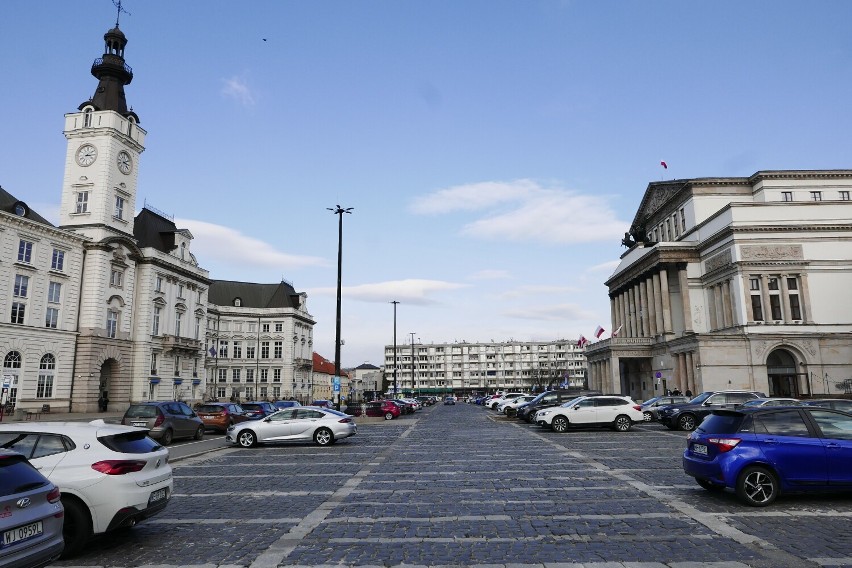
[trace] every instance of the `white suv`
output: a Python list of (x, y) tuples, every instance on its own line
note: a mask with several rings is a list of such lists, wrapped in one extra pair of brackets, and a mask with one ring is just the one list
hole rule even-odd
[(613, 395), (604, 395), (600, 396), (584, 396), (578, 397), (559, 406), (542, 409), (536, 413), (534, 422), (541, 426), (550, 428), (556, 432), (565, 432), (572, 426), (608, 426), (618, 431), (624, 432), (630, 429), (634, 422), (642, 422), (644, 418), (640, 405), (627, 396)]
[(163, 510), (171, 498), (173, 486), (172, 469), (168, 462), (168, 450), (147, 436), (147, 429), (104, 423), (102, 419), (91, 422), (36, 422), (0, 424), (0, 448), (13, 450), (22, 454), (51, 481), (59, 486), (64, 512), (63, 534), (65, 542), (64, 558), (81, 552), (90, 536), (122, 527), (129, 527)]

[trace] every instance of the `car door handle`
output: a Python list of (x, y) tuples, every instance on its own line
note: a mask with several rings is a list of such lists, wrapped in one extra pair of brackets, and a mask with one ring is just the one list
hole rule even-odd
[(826, 448), (835, 449), (842, 449), (842, 446), (836, 443), (827, 443), (826, 446)]
[(779, 444), (777, 443), (779, 442), (775, 439), (769, 438), (768, 439), (764, 439), (763, 442), (764, 443), (775, 445)]

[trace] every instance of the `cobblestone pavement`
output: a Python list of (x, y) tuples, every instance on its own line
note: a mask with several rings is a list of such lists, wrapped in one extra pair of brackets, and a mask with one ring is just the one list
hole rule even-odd
[(196, 567), (354, 566), (363, 567), (476, 566), (482, 568), (701, 568), (852, 566), (852, 495), (787, 496), (766, 510), (741, 506), (730, 493), (712, 494), (701, 489), (680, 470), (685, 434), (641, 423), (625, 434), (606, 430), (586, 430), (557, 434), (501, 417), (481, 407), (461, 404), (426, 408), (411, 419), (359, 426), (359, 434), (327, 448), (298, 445), (223, 450), (175, 463), (175, 494), (167, 510), (141, 525), (94, 541), (86, 554), (55, 566), (137, 567), (141, 566)]

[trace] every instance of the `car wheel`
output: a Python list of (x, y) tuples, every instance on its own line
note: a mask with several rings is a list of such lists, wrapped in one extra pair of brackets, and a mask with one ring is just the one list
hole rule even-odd
[(643, 411), (643, 420), (646, 422), (650, 422), (652, 421), (652, 417), (651, 413), (647, 411)]
[(61, 555), (63, 559), (75, 556), (81, 552), (92, 535), (91, 521), (89, 515), (83, 504), (74, 499), (63, 496), (62, 503), (64, 508), (63, 537), (65, 544), (64, 549)]
[(162, 435), (160, 441), (161, 445), (166, 446), (170, 445), (173, 439), (173, 433), (171, 429), (166, 429)]
[(697, 425), (696, 419), (693, 415), (689, 414), (683, 414), (678, 420), (678, 425), (679, 429), (686, 431), (691, 431), (695, 429)]
[(335, 440), (333, 433), (327, 428), (319, 428), (314, 434), (314, 441), (317, 445), (321, 446), (325, 446), (333, 444)]
[(199, 426), (199, 427), (196, 432), (194, 438), (196, 440), (202, 440), (204, 436), (205, 430), (204, 426)]
[(704, 489), (708, 491), (715, 492), (721, 492), (724, 488), (724, 486), (720, 484), (712, 482), (708, 480), (700, 478), (696, 478), (696, 482)]
[(745, 503), (752, 506), (759, 507), (767, 506), (773, 502), (777, 496), (779, 488), (779, 483), (776, 475), (766, 468), (758, 466), (753, 466), (744, 469), (737, 480), (736, 491), (738, 497)]
[(552, 430), (559, 433), (565, 433), (568, 429), (568, 422), (566, 418), (561, 416), (553, 418), (551, 425)]
[(391, 420), (395, 417), (394, 416), (392, 412), (386, 412), (384, 416), (385, 419), (387, 420)]
[(247, 429), (239, 432), (237, 437), (237, 441), (239, 445), (245, 448), (249, 448), (255, 446), (257, 442), (256, 434), (251, 430)]
[(623, 415), (618, 415), (615, 419), (613, 423), (613, 427), (616, 431), (623, 432), (630, 430), (632, 423), (631, 419), (627, 416)]

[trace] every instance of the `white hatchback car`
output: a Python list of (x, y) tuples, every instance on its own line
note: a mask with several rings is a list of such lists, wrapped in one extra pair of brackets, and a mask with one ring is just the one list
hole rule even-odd
[(598, 396), (580, 396), (559, 406), (546, 408), (537, 412), (535, 416), (535, 422), (543, 427), (548, 427), (557, 432), (566, 432), (571, 426), (609, 426), (615, 430), (623, 432), (629, 430), (635, 422), (641, 422), (645, 419), (640, 405), (627, 396), (613, 395), (602, 395)]
[(64, 558), (79, 553), (91, 536), (121, 527), (129, 527), (163, 510), (172, 496), (173, 480), (168, 451), (146, 435), (148, 430), (96, 421), (90, 422), (33, 422), (0, 424), (0, 447), (20, 452), (46, 477), (59, 487), (65, 512), (63, 532), (65, 543)]

